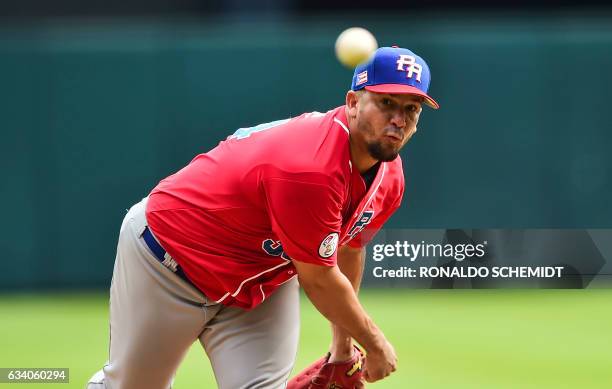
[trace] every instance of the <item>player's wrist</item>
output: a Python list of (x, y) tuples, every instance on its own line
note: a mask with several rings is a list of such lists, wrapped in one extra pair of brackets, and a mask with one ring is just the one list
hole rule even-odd
[(334, 347), (339, 348), (343, 348), (348, 351), (351, 351), (353, 343), (353, 339), (347, 331), (336, 325), (332, 323), (332, 348)]
[(366, 352), (366, 353), (379, 355), (384, 353), (387, 342), (388, 343), (385, 337), (381, 331), (377, 329), (377, 330), (372, 336), (370, 341), (362, 345)]
[(329, 361), (330, 363), (339, 362), (343, 362), (348, 360), (352, 358), (354, 354), (354, 346), (351, 338), (337, 340), (335, 339), (332, 343), (330, 350), (330, 356)]
[(349, 350), (351, 351), (346, 352), (344, 351), (340, 352), (336, 351), (332, 352), (330, 350), (330, 356), (328, 360), (329, 363), (334, 363), (345, 362), (353, 358), (355, 352), (354, 349)]

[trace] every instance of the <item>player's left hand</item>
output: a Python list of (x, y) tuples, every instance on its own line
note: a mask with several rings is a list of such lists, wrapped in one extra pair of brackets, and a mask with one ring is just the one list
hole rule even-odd
[(362, 366), (364, 355), (358, 347), (356, 347), (352, 358), (346, 361), (329, 363), (330, 354), (316, 361), (298, 374), (288, 382), (287, 389), (360, 389), (364, 388)]

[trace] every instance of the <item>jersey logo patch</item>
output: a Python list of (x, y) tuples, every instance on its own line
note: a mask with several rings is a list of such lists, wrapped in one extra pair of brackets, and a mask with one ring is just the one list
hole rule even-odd
[(338, 244), (339, 238), (339, 234), (334, 232), (326, 236), (321, 243), (319, 249), (319, 255), (323, 258), (328, 258), (332, 256), (336, 251)]
[(371, 221), (373, 217), (375, 211), (371, 210), (370, 211), (366, 211), (362, 213), (361, 217), (358, 220), (349, 231), (348, 235), (352, 238), (362, 231)]

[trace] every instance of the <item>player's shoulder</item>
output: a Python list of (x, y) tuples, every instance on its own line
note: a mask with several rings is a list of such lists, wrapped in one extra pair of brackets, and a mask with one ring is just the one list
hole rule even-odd
[(302, 133), (312, 136), (313, 131), (315, 133), (323, 134), (325, 139), (329, 135), (337, 135), (335, 130), (339, 130), (338, 134), (342, 134), (344, 132), (348, 136), (348, 130), (344, 116), (344, 105), (324, 112), (314, 111), (304, 113), (292, 119), (285, 124), (286, 127), (296, 131), (299, 133), (293, 134), (298, 136)]
[(350, 155), (348, 131), (345, 124), (339, 118), (340, 107), (324, 113), (318, 112), (305, 113), (286, 123), (287, 130), (282, 137), (282, 147), (278, 155), (280, 163), (290, 172), (311, 172), (326, 175), (334, 175), (338, 173), (350, 173)]
[(342, 106), (324, 113), (318, 112), (311, 112), (305, 113), (279, 125), (276, 130), (269, 133), (269, 137), (262, 133), (256, 134), (262, 141), (253, 145), (258, 148), (256, 164), (265, 171), (263, 178), (274, 178), (300, 182), (334, 186), (339, 190), (345, 186), (350, 176), (350, 154), (348, 133), (343, 128), (347, 126), (339, 118)]

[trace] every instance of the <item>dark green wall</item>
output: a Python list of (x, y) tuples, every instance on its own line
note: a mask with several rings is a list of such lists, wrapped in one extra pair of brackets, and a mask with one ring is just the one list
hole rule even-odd
[(183, 21), (172, 23), (117, 22), (61, 23), (0, 27), (0, 93), (1, 167), (0, 198), (4, 207), (0, 238), (3, 268), (0, 272), (0, 288), (107, 285), (110, 279), (118, 229), (126, 208), (145, 195), (162, 178), (186, 164), (195, 154), (207, 151), (236, 128), (341, 105), (352, 74), (337, 63), (333, 54), (334, 37), (347, 26), (362, 25), (373, 31), (383, 45), (397, 44), (409, 47), (427, 59), (433, 72), (431, 92), (443, 108), (423, 112), (418, 134), (403, 152), (407, 183), (405, 202), (390, 224), (402, 228), (445, 227), (612, 227), (611, 178), (612, 18), (587, 16), (422, 16), (417, 23), (408, 15), (365, 17), (358, 15), (341, 20), (319, 17), (297, 21), (244, 22), (227, 20)]

